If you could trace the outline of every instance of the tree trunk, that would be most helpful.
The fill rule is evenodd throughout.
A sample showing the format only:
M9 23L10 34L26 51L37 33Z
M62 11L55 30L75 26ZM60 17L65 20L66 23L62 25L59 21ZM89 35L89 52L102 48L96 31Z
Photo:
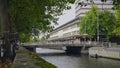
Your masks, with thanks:
M0 0L0 10L1 24L1 31L3 38L3 43L4 57L5 61L7 59L11 59L13 57L12 48L11 50L10 40L9 39L11 30L10 26L10 22L8 10L8 0Z

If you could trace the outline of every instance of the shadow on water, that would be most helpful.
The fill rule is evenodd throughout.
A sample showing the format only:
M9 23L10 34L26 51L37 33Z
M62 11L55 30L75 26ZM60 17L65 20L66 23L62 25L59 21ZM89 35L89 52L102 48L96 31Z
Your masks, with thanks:
M73 56L80 57L82 55L80 54L75 54L63 53L37 53L38 55L43 56Z
M43 56L63 56L67 54L65 53L38 53L38 55Z
M40 51L36 53L41 56L80 56L81 55L80 52L76 53L72 52L67 52L63 50L59 50L51 49L40 49L42 48L38 49Z

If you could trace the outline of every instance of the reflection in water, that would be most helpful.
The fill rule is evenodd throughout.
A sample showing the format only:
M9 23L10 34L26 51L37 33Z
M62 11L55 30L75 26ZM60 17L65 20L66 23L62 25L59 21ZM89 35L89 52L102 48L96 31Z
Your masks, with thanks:
M80 55L82 56L78 55L67 55L63 52L65 51L61 51L53 50L52 51L48 49L42 49L42 52L41 49L38 49L39 53L40 56L47 61L50 62L55 65L59 68L120 68L120 61L116 60L101 58L97 58L99 59L93 58L88 57L90 56L84 55Z
M109 59L103 58L98 58L98 59L87 57L89 56L83 56L85 57L81 57L83 62L82 63L85 67L86 68L120 68L120 61L116 60Z

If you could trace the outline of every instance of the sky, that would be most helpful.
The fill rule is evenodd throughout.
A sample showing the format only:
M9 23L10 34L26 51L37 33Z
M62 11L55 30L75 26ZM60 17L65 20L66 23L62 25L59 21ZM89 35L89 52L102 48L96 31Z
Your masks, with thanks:
M74 10L75 6L76 5L71 5L71 9L69 10L67 10L63 11L63 15L61 15L58 21L58 25L54 25L52 22L51 26L52 25L56 26L54 27L56 28L72 20L75 18L75 8ZM39 38L43 37L43 34L41 34L40 33Z
M71 9L69 10L67 10L63 11L63 15L61 15L58 21L58 25L55 25L55 29L56 28L70 21L75 18L75 8L74 10L75 6L76 5L71 5Z

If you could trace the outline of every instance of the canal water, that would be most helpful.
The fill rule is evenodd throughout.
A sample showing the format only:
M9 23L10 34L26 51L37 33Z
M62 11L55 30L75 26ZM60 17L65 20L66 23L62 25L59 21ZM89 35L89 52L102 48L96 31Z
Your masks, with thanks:
M87 55L69 55L65 54L65 52L61 50L46 49L36 48L38 49L36 49L38 54L44 59L49 62L55 65L59 68L120 68L120 60L116 60L103 58L96 58L98 59L94 58L91 58Z

